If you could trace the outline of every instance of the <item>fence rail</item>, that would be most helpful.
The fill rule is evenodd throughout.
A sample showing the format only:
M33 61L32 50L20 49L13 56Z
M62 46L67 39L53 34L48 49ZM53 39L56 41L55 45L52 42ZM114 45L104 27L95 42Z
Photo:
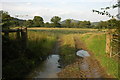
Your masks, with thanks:
M7 37L9 40L9 33L16 33L16 41L17 39L20 43L21 41L21 44L24 50L26 48L27 44L27 27L22 27L24 28L11 29L4 29L2 30L3 36Z
M23 28L11 29L2 29L3 34L4 33L9 32L18 32L27 31L27 28L25 27Z

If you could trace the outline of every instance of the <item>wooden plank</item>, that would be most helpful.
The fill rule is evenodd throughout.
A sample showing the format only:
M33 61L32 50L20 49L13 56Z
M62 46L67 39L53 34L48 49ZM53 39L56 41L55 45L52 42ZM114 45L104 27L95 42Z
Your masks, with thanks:
M26 33L27 27L22 27L24 28L12 29L3 29L2 32L18 32L25 31Z
M23 30L19 29L11 29L7 30L2 30L2 32L21 32Z
M111 39L113 40L111 41L120 42L118 39Z
M112 58L113 57L118 56L120 57L120 54L119 56L120 52L113 54Z

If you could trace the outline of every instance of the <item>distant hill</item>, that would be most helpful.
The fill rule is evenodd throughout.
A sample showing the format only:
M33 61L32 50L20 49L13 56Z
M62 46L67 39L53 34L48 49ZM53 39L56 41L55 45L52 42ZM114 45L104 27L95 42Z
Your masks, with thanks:
M70 22L76 23L80 20L69 19L72 21ZM61 20L60 24L64 24L66 20L62 21Z
M74 23L75 23L79 22L79 20L69 19ZM99 22L91 22L91 25L98 25ZM62 21L61 20L60 24L64 24L67 19Z

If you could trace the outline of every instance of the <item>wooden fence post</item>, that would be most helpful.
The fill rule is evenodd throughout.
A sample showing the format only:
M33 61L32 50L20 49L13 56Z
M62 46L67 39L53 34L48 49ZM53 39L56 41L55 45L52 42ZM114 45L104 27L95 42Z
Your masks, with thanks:
M5 37L9 38L9 32L7 31L4 33Z
M112 48L111 43L112 39L112 35L110 30L108 30L106 34L106 53L109 54L110 57L112 57Z
M19 40L20 40L20 30L19 27L16 33L16 39Z
M21 32L22 44L23 48L25 49L27 46L27 28L21 29L22 31Z
M2 32L3 32L5 37L9 39L9 33L11 33L15 32L16 34L16 40L18 40L18 44L20 41L21 49L23 49L24 52L27 46L27 28L28 27L24 28L18 29L20 28L16 29L10 29L2 30Z

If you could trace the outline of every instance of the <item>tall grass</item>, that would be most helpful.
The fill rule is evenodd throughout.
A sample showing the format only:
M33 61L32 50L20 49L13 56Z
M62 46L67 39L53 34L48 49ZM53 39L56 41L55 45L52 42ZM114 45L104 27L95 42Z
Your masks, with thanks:
M86 29L72 28L28 28L29 31L34 31L47 32L55 33L60 34L81 34L89 32L99 33L104 31L99 31L96 29Z
M16 39L16 34L14 33L10 33L9 37L5 37L3 34L3 42L2 40L3 47L2 45L3 49L3 76L2 74L3 79L16 78L21 78L21 79L25 77L30 71L44 60L46 59L48 55L52 53L52 49L54 45L54 44L56 41L56 36L54 36L54 34L45 33L39 32L28 31L28 35L27 44L26 48L23 51L23 46L24 46L26 45L22 44L22 40L20 39L21 40Z
M69 34L67 35L63 35L60 37L61 45L60 50L60 54L62 62L64 65L62 66L65 66L71 63L75 60L75 45L73 37L73 34Z
M45 56L46 58L50 53L51 55L54 44L56 40L56 36L55 38L54 34L51 34L39 32L29 31L28 34L28 46L27 46L30 51L34 53L33 55L36 57L34 58L39 57L41 60L43 57L43 60Z

